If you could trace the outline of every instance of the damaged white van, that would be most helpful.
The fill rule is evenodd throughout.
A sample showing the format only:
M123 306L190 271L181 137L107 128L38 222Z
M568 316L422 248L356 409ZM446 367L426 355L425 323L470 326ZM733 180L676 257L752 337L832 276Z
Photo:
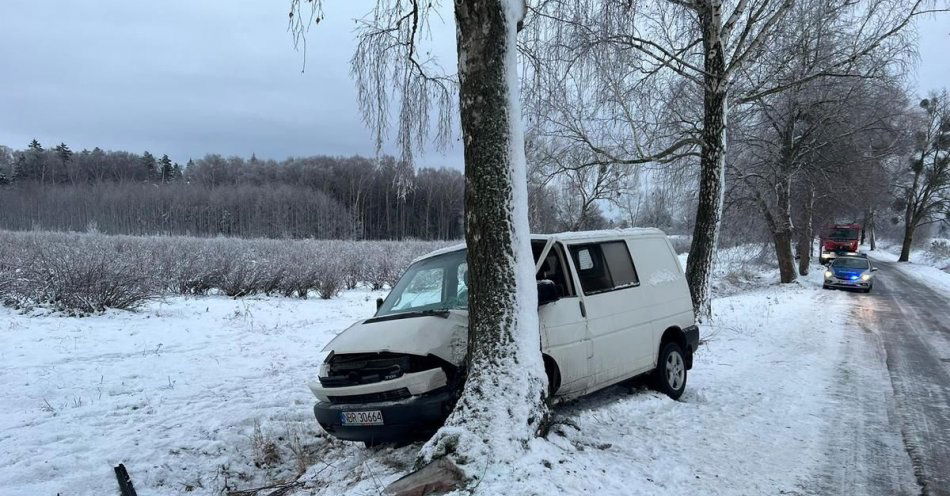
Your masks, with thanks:
M633 229L531 236L536 261L542 354L553 398L571 399L642 374L651 373L657 388L675 399L682 395L700 337L682 267L664 232L654 229ZM398 441L430 434L442 424L460 393L467 348L467 267L465 247L461 245L429 254L413 262L383 302L379 300L376 316L354 324L331 341L323 351L328 353L311 388L318 401L314 408L316 419L327 432L341 439L374 443Z

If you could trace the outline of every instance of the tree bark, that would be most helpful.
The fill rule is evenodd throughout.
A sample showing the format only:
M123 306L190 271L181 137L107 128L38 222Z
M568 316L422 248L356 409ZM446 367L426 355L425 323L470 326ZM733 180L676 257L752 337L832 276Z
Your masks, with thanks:
M780 272L780 279L782 283L790 283L796 280L796 275L794 263L794 258L792 250L792 231L789 229L781 229L773 233L773 242L779 268Z
M510 5L504 0L455 0L459 65L461 118L465 163L466 240L468 251L469 311L467 377L459 402L441 430L423 447L420 460L426 462L447 457L463 470L468 480L489 478L515 459L537 432L546 414L545 400L546 382L541 354L533 260L528 225L527 184L515 54L516 27L523 14L523 3Z
M916 227L912 221L906 223L900 256L898 260L900 262L908 262L914 234Z
M721 38L721 17L722 3L718 0L706 0L698 9L703 36L704 54L704 114L701 152L699 193L696 217L686 271L686 276L692 297L694 310L699 317L708 316L710 312L710 280L722 215L724 195L728 86L724 47Z
M912 239L916 228L917 220L915 214L917 206L917 199L918 187L921 174L921 170L915 170L913 182L907 196L907 203L905 211L905 229L901 252L898 262L908 262L912 243ZM922 156L921 161L924 161Z
M811 251L814 237L813 226L814 200L815 192L811 184L807 184L802 206L803 216L799 229L797 252L799 259L799 274L802 276L808 276L811 258Z
M792 239L794 228L791 217L791 188L792 178L791 173L787 170L790 164L786 162L779 180L776 197L777 209L780 216L777 223L773 238L782 283L790 283L796 280L797 276L795 269L794 258L792 250Z

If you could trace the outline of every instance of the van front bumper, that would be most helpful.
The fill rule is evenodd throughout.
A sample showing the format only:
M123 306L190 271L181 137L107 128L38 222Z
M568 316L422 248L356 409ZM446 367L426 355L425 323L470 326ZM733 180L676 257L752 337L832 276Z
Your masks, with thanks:
M360 441L372 444L413 440L428 437L443 424L445 419L451 411L458 396L449 388L443 387L436 391L398 401L357 404L336 404L320 401L315 404L314 413L317 421L326 432L339 439L353 441ZM342 425L343 412L359 412L362 411L381 411L383 425Z

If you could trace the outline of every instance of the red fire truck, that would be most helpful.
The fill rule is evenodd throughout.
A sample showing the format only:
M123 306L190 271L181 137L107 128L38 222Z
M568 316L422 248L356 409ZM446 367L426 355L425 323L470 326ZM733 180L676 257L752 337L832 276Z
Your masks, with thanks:
M820 262L825 263L833 259L840 254L857 254L860 240L861 228L860 224L834 224L825 228L820 237Z

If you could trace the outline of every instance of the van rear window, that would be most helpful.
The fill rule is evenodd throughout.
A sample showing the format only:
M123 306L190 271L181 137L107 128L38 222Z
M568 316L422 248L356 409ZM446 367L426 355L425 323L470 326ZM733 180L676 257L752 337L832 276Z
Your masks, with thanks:
M570 251L585 295L589 295L639 285L639 280L636 271L625 241L612 241L603 243L588 244L571 246Z

